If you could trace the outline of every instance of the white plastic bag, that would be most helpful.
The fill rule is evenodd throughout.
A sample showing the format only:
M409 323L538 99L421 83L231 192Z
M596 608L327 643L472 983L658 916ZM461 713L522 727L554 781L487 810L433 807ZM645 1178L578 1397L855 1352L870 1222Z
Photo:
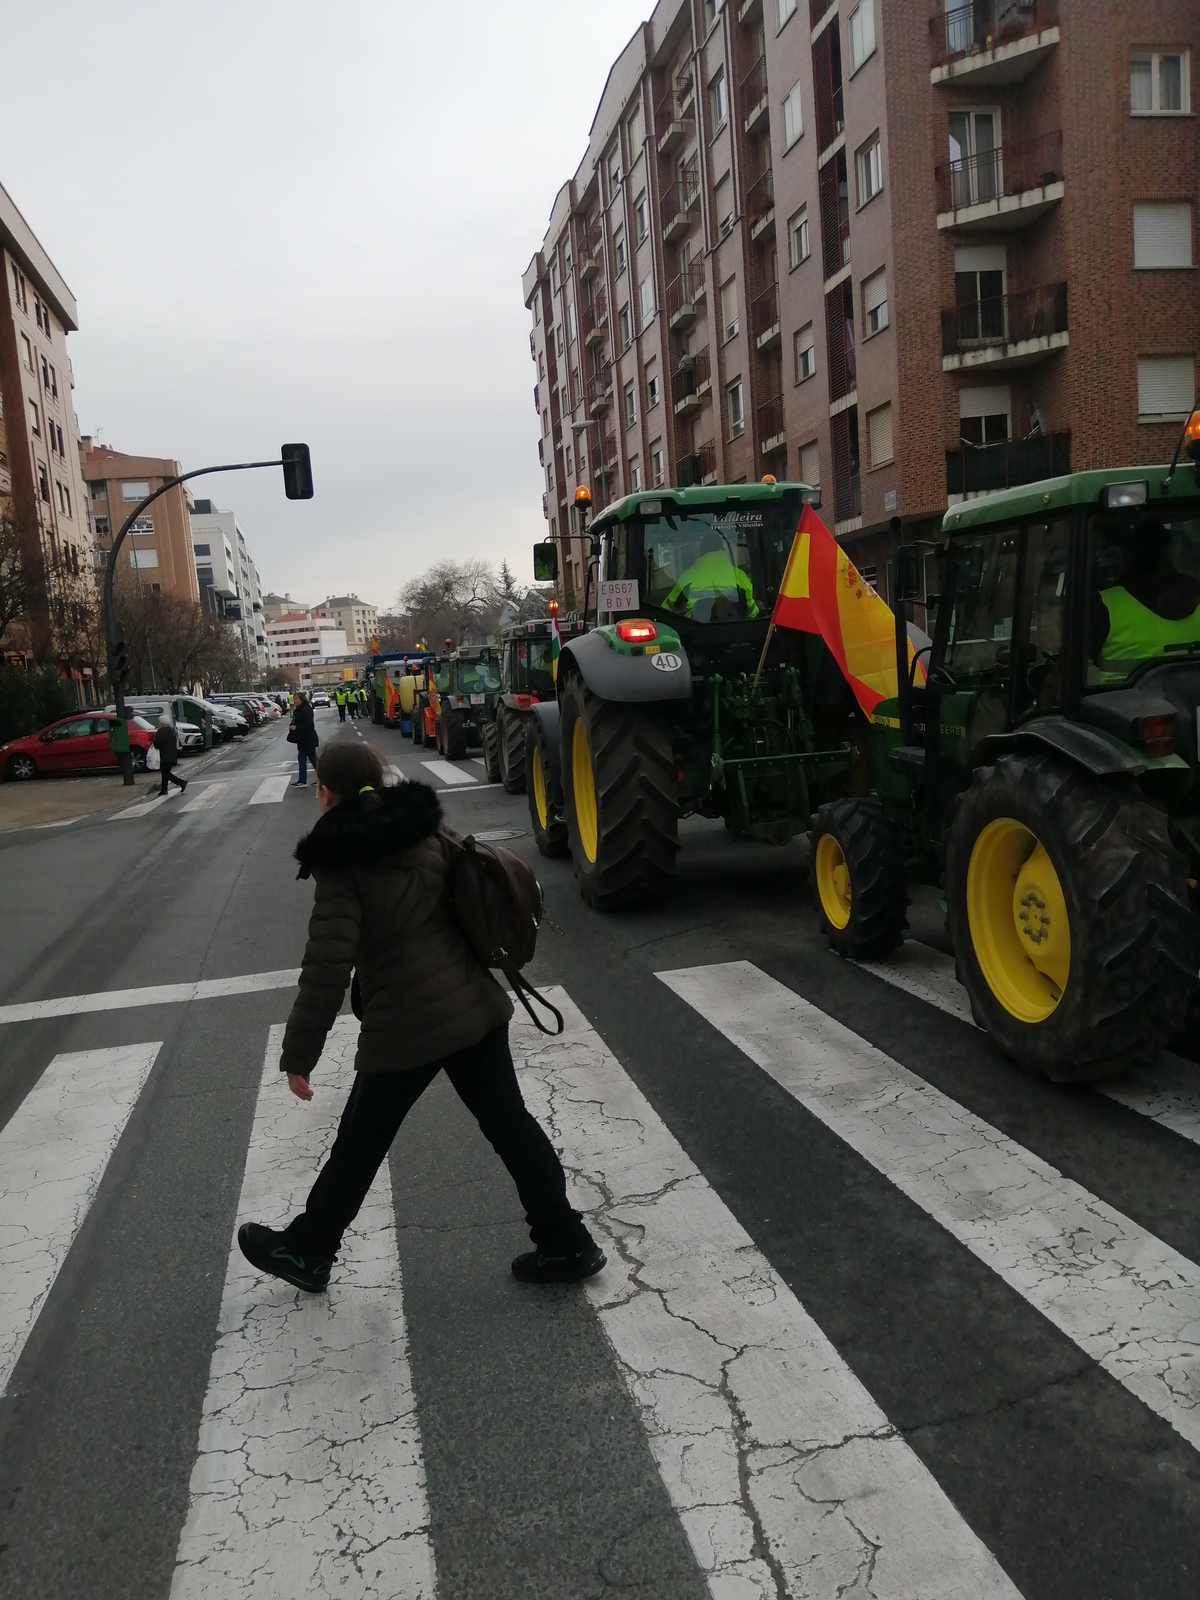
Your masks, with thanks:
M148 771L159 771L161 762L160 753L157 747L152 744L146 751L146 767Z

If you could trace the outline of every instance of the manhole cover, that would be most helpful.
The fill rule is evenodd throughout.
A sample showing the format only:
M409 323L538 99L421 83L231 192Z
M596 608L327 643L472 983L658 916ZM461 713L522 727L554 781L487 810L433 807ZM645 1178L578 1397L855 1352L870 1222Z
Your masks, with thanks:
M530 830L504 829L476 832L473 836L477 841L486 843L507 841L526 836Z

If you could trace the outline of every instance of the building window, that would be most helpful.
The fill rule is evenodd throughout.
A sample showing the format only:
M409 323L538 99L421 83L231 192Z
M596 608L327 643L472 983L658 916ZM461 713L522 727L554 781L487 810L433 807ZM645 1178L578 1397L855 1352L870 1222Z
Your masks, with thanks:
M634 427L637 419L636 402L636 384L631 382L625 386L623 394L623 411L626 428Z
M642 191L636 198L634 208L635 235L638 244L643 243L648 233L648 206L646 192Z
M50 503L51 498L49 477L44 464L38 463L39 494L43 502Z
M785 152L800 139L803 133L802 105L800 84L797 82L783 99L782 106L783 144Z
M880 192L883 186L880 136L877 131L855 154L858 192L858 204L860 208L866 204Z
M805 204L788 221L788 244L790 266L796 267L809 257L810 250L809 223Z
M619 329L622 348L627 347L632 341L632 319L629 305L627 302L621 306L619 313Z
M562 356L564 352L564 340L563 329L560 324L557 328L557 333L556 342L558 355Z
M798 385L815 376L815 344L813 323L810 322L794 334L795 381Z
M1130 108L1133 115L1161 115L1186 113L1190 108L1190 51L1142 51L1132 56L1130 71Z
M621 182L621 170L619 150L615 146L609 157L608 162L610 197L619 190Z
M110 525L108 516L97 516L94 520L94 530L97 537L104 536L108 536L110 532Z
M126 480L121 482L121 491L122 499L127 502L137 502L149 495L150 491L148 481L140 480Z
M54 427L57 441L58 453L65 458L65 445L61 427L55 422Z
M727 410L729 429L730 439L740 436L744 429L744 406L742 380L737 379L727 387Z
M24 364L27 370L32 373L34 372L34 361L32 345L28 335L21 330L20 337L23 342L24 354Z
M569 300L567 306L567 335L569 343L574 343L577 337L577 315L574 300Z
M817 441L814 440L800 448L800 478L803 483L815 488L820 486L820 477L819 450Z
M638 107L629 118L626 125L628 143L631 155L631 160L635 160L643 142L642 116L640 107Z
M715 208L719 237L725 238L732 229L734 217L733 192L732 176L727 173L718 183L714 192Z
M874 0L864 0L850 13L848 25L851 76L855 73L862 64L875 50Z
M891 403L886 403L867 414L867 427L870 455L870 462L872 469L893 461L893 436Z
M660 441L655 441L651 446L650 453L651 487L661 487L664 481L665 468L664 452Z
M636 492L641 489L641 469L639 460L635 457L630 459L630 484L631 492Z
M885 329L889 323L886 271L882 269L865 279L862 285L864 338L869 338Z
M704 22L706 31L714 25L723 7L723 0L703 0L703 8Z
M1144 356L1138 358L1138 403L1139 421L1153 422L1183 420L1191 409L1195 393L1195 354L1163 356Z
M653 277L652 272L648 272L639 285L640 319L640 324L643 329L649 325L655 315L655 299Z
M776 0L777 29L782 29L794 13L796 9L797 0Z
M29 400L31 434L36 437L41 435L39 409L35 401Z
M538 366L539 380L545 379L545 366L544 353L539 352L538 359Z
M652 410L658 405L660 398L660 388L659 379L656 369L653 365L649 365L646 370L646 404L647 410Z
M571 474L573 470L572 463L572 453L571 446L567 445L565 449L565 468L567 475Z
M723 341L728 341L735 337L739 330L737 283L735 278L730 278L720 289L722 335Z
M999 112L994 110L952 112L949 116L949 148L954 205L957 210L995 200L998 194L1000 170L999 130Z
M14 304L27 314L28 308L25 277L14 261L12 265L12 271L14 287Z
M623 231L618 231L614 236L614 248L616 267L616 272L618 276L626 270L626 246Z
M727 89L725 75L722 68L711 81L709 90L712 127L715 133L727 121Z
M207 558L211 558L211 549L209 544L200 544L198 543L194 545L194 554L197 558L202 557Z
M1134 268L1142 270L1192 267L1193 262L1192 241L1192 209L1190 203L1175 203L1135 204L1133 208Z

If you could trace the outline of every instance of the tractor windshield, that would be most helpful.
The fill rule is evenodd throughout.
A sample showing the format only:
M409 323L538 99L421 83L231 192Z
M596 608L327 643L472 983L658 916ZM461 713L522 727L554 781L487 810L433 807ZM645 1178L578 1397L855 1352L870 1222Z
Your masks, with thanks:
M459 661L457 675L459 691L465 693L494 691L500 688L500 670L498 661L489 659L474 661Z
M686 512L670 511L644 519L641 604L704 623L745 621L769 615L792 545L798 519L796 507L776 502L751 506L736 504Z
M1146 661L1200 658L1200 507L1194 503L1177 509L1137 507L1097 512L1089 518L1089 597L1087 659L1088 686L1105 686L1121 682Z

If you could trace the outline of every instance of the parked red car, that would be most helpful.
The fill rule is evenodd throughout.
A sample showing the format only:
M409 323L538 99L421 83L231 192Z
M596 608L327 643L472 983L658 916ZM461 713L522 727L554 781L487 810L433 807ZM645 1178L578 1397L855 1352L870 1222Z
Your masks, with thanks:
M52 773L77 773L116 768L116 759L109 744L109 731L116 721L115 715L88 712L63 719L35 734L14 740L0 747L0 772L6 780L26 780ZM155 729L140 719L130 719L129 736L135 771L145 770L147 750L153 742Z

